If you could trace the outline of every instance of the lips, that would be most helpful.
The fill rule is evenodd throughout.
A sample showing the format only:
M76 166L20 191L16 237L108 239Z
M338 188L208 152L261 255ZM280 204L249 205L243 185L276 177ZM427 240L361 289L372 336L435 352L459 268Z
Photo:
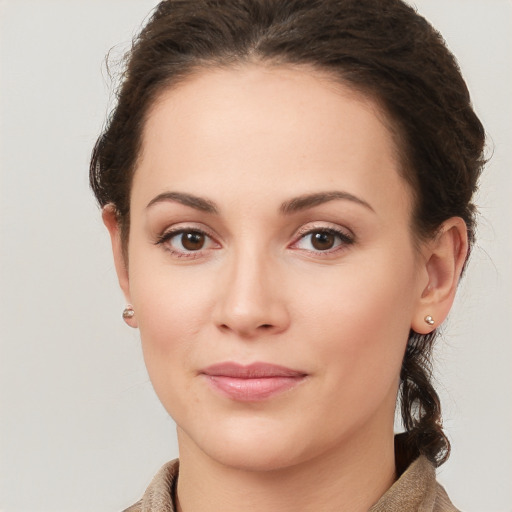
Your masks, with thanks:
M208 383L215 391L236 401L262 401L291 389L303 381L307 377L306 373L281 366L265 363L255 363L248 365L241 365L232 361L209 366L200 372L206 379Z

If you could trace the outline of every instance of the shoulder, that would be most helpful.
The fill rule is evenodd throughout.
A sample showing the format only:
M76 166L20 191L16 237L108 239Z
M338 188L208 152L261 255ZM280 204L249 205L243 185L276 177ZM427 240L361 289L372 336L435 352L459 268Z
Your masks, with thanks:
M451 502L445 490L436 480L436 473L435 468L431 462L424 456L420 456L409 465L409 466L393 485L370 510L370 512L390 512L394 511L407 512L460 512Z
M434 504L433 512L462 512L453 505L448 496L443 486L438 483L436 483L435 503Z
M142 500L139 500L138 502L127 508L122 511L124 512L141 512L142 510Z
M167 463L160 469L151 482L141 499L136 503L124 510L123 512L175 512L173 495L179 469L179 460L176 459Z

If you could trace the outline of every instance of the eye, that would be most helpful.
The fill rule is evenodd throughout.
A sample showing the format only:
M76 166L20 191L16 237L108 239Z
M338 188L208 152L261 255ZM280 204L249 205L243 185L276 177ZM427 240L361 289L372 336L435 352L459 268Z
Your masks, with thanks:
M215 247L214 241L204 232L196 229L191 229L181 228L183 229L171 230L166 232L158 238L156 243L159 244L165 245L170 252L178 256L193 256L193 253L208 249Z
M180 249L184 249L188 251L195 251L199 250L203 248L205 244L206 238L205 234L198 232L184 232L171 238L171 240L177 239L175 241L181 246Z
M324 228L311 230L302 235L298 241L293 245L297 248L313 252L327 252L332 251L343 245L348 245L353 243L353 238L342 232L331 228Z

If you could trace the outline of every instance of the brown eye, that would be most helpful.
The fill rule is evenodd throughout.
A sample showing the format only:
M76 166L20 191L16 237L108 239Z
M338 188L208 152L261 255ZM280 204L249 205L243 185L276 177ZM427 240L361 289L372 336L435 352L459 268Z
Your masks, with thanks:
M336 235L332 233L325 231L319 232L313 232L311 235L311 244L316 250L323 251L333 248L336 242Z
M210 251L214 249L219 249L220 245L213 240L207 233L197 229L187 228L168 231L157 238L156 245L162 245L166 251L170 252L172 256L181 258L186 257L194 259L206 257L211 254Z
M189 251L195 251L199 250L203 248L205 244L205 234L198 232L185 232L181 234L181 244L183 248Z
M320 253L332 254L338 250L336 249L342 249L354 243L354 238L343 231L331 228L317 228L304 233L299 240L293 244L293 248L304 250L313 253L321 254Z

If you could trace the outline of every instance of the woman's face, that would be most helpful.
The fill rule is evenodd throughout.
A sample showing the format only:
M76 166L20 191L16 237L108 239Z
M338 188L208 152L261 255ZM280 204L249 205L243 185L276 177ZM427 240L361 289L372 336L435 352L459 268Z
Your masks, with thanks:
M128 248L129 272L122 283L129 301L133 304L149 375L160 400L177 423L181 444L227 465L257 469L272 469L291 466L381 435L392 437L394 410L402 358L413 319L420 315L420 298L429 281L411 234L411 192L399 174L395 142L372 101L307 69L273 68L254 65L235 70L204 71L173 90L166 91L155 104L145 126L142 155L134 177L131 201L131 223Z

